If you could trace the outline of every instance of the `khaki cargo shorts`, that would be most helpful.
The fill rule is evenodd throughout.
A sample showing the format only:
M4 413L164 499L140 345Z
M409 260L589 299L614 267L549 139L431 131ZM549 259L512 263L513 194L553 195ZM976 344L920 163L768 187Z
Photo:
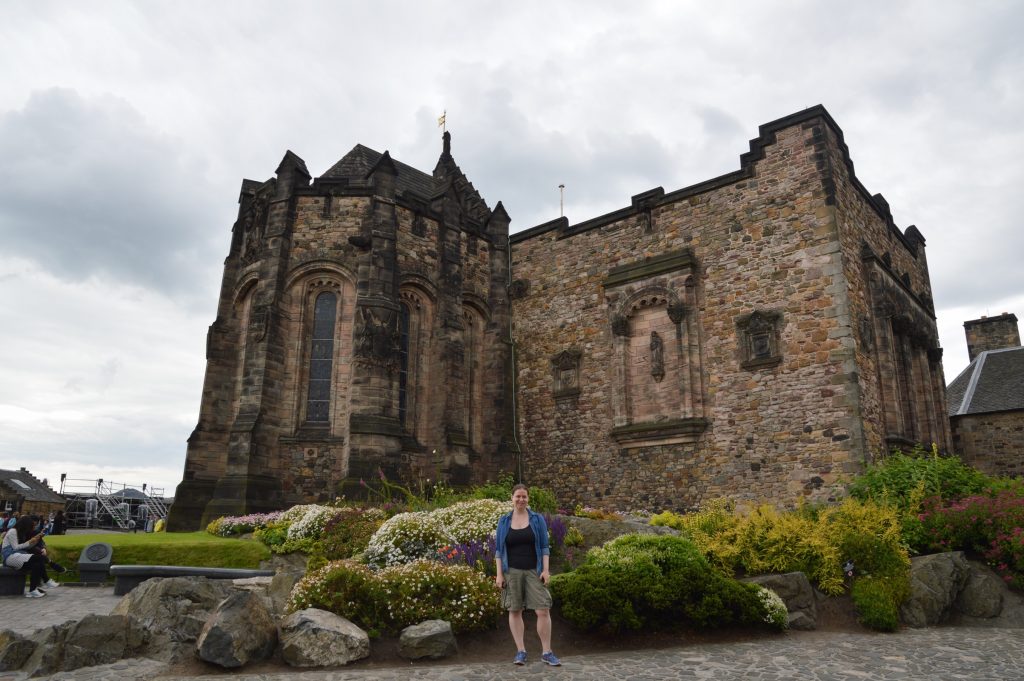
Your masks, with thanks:
M505 587L502 591L502 608L511 611L519 611L524 609L535 610L551 609L553 603L551 593L544 585L535 571L510 568L505 574Z

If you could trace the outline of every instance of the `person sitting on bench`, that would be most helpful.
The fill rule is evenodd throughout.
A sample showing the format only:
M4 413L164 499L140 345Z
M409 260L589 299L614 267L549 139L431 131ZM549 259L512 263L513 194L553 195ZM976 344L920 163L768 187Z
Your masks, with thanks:
M0 553L4 566L14 569L28 571L30 575L30 590L26 593L26 597L36 598L45 596L45 591L40 587L53 588L60 585L48 577L45 568L47 560L45 556L40 554L31 552L42 539L43 533L33 534L35 523L29 516L19 519L15 527L7 532L0 547Z

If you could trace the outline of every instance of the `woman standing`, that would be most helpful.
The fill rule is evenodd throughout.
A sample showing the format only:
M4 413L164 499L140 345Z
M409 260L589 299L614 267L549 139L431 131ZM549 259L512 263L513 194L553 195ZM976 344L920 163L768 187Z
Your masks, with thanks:
M45 595L40 586L51 588L58 587L58 583L48 578L45 568L46 562L46 557L37 553L29 553L42 539L42 532L32 535L36 524L31 517L25 516L18 520L17 525L4 536L0 552L4 566L19 570L27 570L30 574L30 590L26 593L26 597L38 598Z
M528 508L529 491L525 485L519 484L512 489L513 510L499 519L496 540L496 584L502 591L502 604L509 612L509 625L517 650L513 664L524 665L528 659L524 641L525 627L523 616L523 609L534 609L537 619L537 633L541 640L543 651L541 658L548 665L559 666L560 662L551 649L551 627L550 612L552 598L547 588L550 579L548 530L544 518Z

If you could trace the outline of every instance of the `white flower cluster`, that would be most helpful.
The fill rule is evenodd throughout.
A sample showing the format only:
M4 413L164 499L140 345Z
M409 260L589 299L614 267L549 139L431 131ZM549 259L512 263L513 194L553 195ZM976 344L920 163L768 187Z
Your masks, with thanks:
M366 562L375 567L391 566L410 562L416 559L430 557L445 541L446 536L436 517L431 512L409 512L395 515L384 523L371 538L364 556Z
M498 519L510 509L508 503L494 500L475 500L460 503L431 512L415 512L399 514L386 521L371 538L365 556L366 562L376 567L392 566L434 556L439 548L443 546L468 542L472 540L484 540L496 531Z
M447 536L447 543L464 543L474 540L483 540L496 532L497 525L499 518L510 511L508 502L486 499L461 502L434 512Z
M291 521L287 535L289 540L307 538L318 539L326 523L335 515L339 513L341 509L317 505L294 506L282 515L282 520Z
M782 598L773 591L763 587L759 587L758 596L760 600L767 610L765 617L765 622L769 624L773 624L784 630L788 625L788 610L786 605Z

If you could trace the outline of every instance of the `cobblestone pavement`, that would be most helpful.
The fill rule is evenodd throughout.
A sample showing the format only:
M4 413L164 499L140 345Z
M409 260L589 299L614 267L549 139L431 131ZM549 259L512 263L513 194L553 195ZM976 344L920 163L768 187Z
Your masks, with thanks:
M166 667L152 660L132 659L112 664L53 675L54 681L124 681L128 679L158 679L162 681L209 681L215 677L243 681L456 680L475 681L516 678L530 679L549 678L592 681L611 679L661 680L690 679L769 681L789 680L838 681L869 679L873 681L944 681L963 678L979 681L1024 681L1024 629L938 627L885 634L862 632L795 632L744 642L700 644L669 649L578 656L564 659L562 668L549 668L535 660L518 669L507 660L471 665L429 663L390 667L360 668L359 664L331 671L303 671L282 669L271 673L228 672L212 670L209 676L174 676ZM61 587L44 599L0 598L0 625L26 633L40 626L78 618L90 612L108 613L118 599L109 588ZM0 681L25 681L23 673L0 673Z

